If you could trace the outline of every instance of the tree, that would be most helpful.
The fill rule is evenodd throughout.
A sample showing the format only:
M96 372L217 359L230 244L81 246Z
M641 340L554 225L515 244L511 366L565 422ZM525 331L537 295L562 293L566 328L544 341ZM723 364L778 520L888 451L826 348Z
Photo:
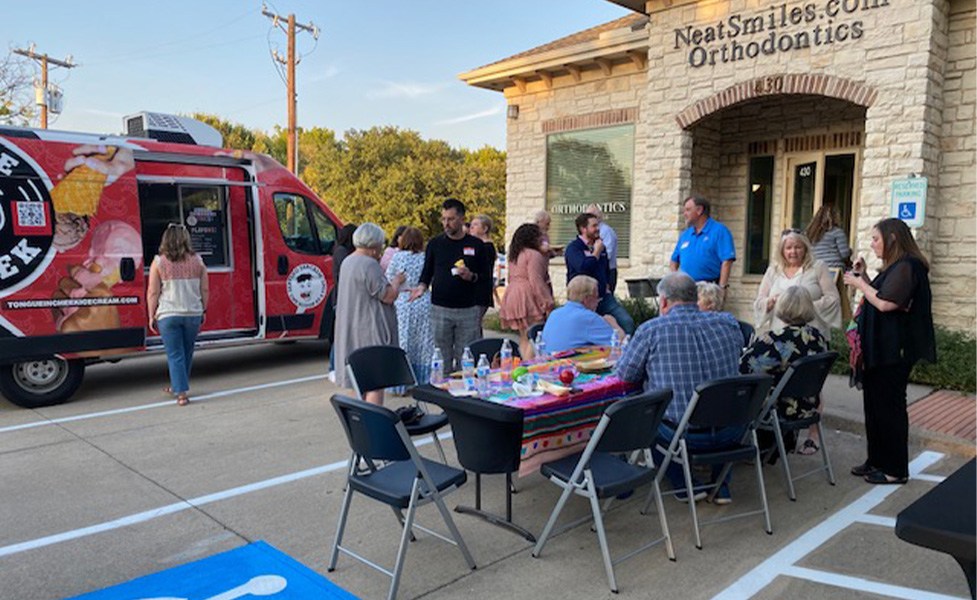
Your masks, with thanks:
M11 53L0 61L0 122L20 126L28 126L36 111L33 95L33 69L26 59L21 58Z

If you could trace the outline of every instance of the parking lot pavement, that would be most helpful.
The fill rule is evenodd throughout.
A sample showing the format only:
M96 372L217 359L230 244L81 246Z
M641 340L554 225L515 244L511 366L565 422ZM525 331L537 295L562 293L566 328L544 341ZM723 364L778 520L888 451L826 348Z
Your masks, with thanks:
M93 367L76 402L35 411L21 410L0 400L0 597L21 600L64 598L200 559L257 540L264 540L324 575L342 493L348 448L327 397L338 390L325 379L325 348L314 343L202 352L194 367L194 402L183 408L162 400L166 360L159 356ZM895 515L965 460L913 447L916 477L907 485L872 487L846 473L849 466L861 462L864 441L850 432L827 431L838 483L830 487L820 474L797 483L798 501L789 502L778 468L764 468L775 533L765 535L760 516L704 527L702 551L694 548L687 506L666 497L666 511L679 560L670 563L660 545L617 566L620 596L701 598L868 597L946 598L967 596L967 586L953 559L900 542L891 530ZM521 538L466 515L453 515L479 566L470 572L456 549L421 533L408 551L400 598L489 598L609 597L596 538L585 524L552 539L539 559L530 558L530 545ZM383 565L392 565L399 530L388 508L357 496L347 534L348 544ZM612 553L620 554L659 534L657 515L639 515L644 489L630 500L615 503L605 519ZM514 520L539 533L557 498L557 488L537 474L517 481ZM385 597L387 579L343 556L329 579L363 598ZM752 469L742 464L734 471L732 506L699 505L701 517L708 518L759 505ZM503 479L489 476L483 480L485 508L503 511ZM473 503L474 485L470 482L446 500L449 506ZM419 522L444 532L437 511L431 506L419 510ZM584 500L572 499L564 518L584 515L588 509ZM815 464L820 458L792 457L795 465ZM421 439L423 454L434 457L432 445ZM394 408L407 400L393 397L388 404ZM454 449L445 439L450 460Z

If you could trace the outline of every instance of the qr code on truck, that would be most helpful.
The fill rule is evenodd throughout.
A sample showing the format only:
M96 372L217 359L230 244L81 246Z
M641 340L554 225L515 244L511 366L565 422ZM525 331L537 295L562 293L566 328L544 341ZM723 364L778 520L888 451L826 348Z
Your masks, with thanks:
M21 227L47 227L47 213L43 202L16 202L16 218L17 224Z

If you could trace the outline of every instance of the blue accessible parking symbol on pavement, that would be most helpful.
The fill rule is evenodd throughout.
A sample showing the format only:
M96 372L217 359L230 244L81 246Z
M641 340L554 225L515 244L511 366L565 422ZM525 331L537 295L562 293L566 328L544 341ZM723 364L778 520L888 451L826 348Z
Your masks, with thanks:
M266 543L259 541L240 548L111 587L75 597L70 600L232 600L249 597L266 597L270 600L324 599L355 600L354 596L299 562Z

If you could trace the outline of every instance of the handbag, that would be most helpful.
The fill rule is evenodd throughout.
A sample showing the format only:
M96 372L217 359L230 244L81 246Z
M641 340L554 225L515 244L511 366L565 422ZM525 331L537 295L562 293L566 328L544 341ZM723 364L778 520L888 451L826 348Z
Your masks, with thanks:
M406 425L411 425L419 422L425 415L424 411L417 405L410 405L397 408L395 412L403 423Z

